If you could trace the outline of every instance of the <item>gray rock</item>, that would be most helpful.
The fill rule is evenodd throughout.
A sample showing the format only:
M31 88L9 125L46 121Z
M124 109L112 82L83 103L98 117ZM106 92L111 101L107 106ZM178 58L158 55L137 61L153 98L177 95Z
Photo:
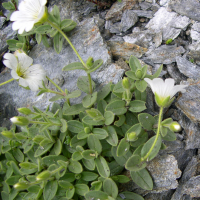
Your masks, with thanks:
M147 2L140 2L139 5L142 10L149 10L147 9L151 8L152 4Z
M169 8L182 15L184 15L188 17L197 21L200 21L200 4L198 0L192 0L194 1L188 0L170 0L169 4Z
M122 27L121 22L117 22L113 24L112 21L108 20L110 21L106 21L105 25L105 29L109 30L111 32L109 33L113 33L120 34L122 31Z
M0 31L0 55L7 50L8 46L6 42L6 41L10 39L14 39L16 37L16 33L18 32L12 30L12 24L9 24L9 25Z
M167 7L168 7L168 2L169 4L170 0L160 0L160 6Z
M185 51L185 50L182 46L178 47L175 45L163 45L154 50L149 51L145 54L149 60L150 59L152 62L156 63L165 64L170 64L176 61L176 56L178 56L184 53Z
M192 30L190 31L190 35L191 37L193 42L198 42L199 44L200 40L200 32L194 31L196 30Z
M133 10L135 14L136 13L138 17L142 17L151 18L153 17L153 11L146 11L138 10Z
M186 92L182 94L181 98L178 98L176 104L177 107L182 110L182 111L191 121L195 122L195 123L200 121L200 111L199 113L200 107L199 101L200 95L200 84L198 80L193 80L191 79L187 81L189 82L184 82L184 84L190 85L186 88ZM194 139L195 140L196 140L195 136Z
M131 0L133 1L126 0L121 1L123 2L119 2L117 1L115 2L107 13L105 19L107 20L111 20L113 23L121 20L122 14L124 10L129 10L131 9L136 5L137 1L138 0Z
M136 44L142 47L147 48L150 46L155 35L155 34L148 30L143 31L139 31L134 29L133 30L132 34L127 35L123 37L124 41L128 43L135 44Z
M200 43L194 43L188 46L189 51L188 56L189 56L195 60L196 61L200 61L200 56L199 58L200 52Z
M6 21L6 17L4 17L0 16L0 29L1 29Z
M111 65L111 58L108 51L107 46L104 42L101 36L98 28L94 22L94 20L90 18L82 22L80 26L75 29L70 37L71 41L85 62L89 56L93 56L95 61L100 58L104 60L104 65L95 72L91 74L93 80L96 82L97 86L104 84L110 81L116 82L120 80L123 75L124 70L115 64ZM67 72L62 72L62 68L66 65L73 62L79 61L76 55L72 50L70 46L65 44L63 49L60 54L56 54L53 48L51 47L47 49L42 45L36 45L31 51L29 56L33 58L35 64L38 63L42 65L46 71L48 76L53 80L60 84L63 89L66 88L70 91L77 89L76 84L77 78L80 76L86 76L86 73L84 71L78 70ZM34 105L42 109L45 109L49 103L49 98L53 95L49 94L44 94L38 97L35 97L36 93L31 92L33 91L28 91L18 86L18 82L14 81L0 88L1 96L6 97L6 96L10 97L6 99L7 102L12 101L14 106L19 107L28 107ZM1 81L5 81L11 78L9 71L5 73L0 75ZM73 99L72 103L80 102L80 99ZM48 88L54 89L51 84ZM6 105L2 105L2 107Z
M162 42L162 32L157 32L153 40L153 41L155 44L155 46L156 48L160 46Z
M189 18L188 18L184 16L178 16L178 14L174 12L168 12L166 8L162 7L155 13L154 17L149 21L149 23L145 27L155 32L163 31L163 40L166 40L171 38L174 39L180 34L181 30L187 27L187 26L190 22Z
M156 193L151 193L147 194L144 198L146 200L169 200L172 195L174 191L172 190L167 190L169 191L160 192L162 193L158 193L154 194Z
M192 26L192 29L195 31L200 32L200 23L199 22L195 22Z
M187 60L187 59L183 57L177 56L176 58L177 66L181 73L190 78L195 79L199 79L200 75L200 67L199 67Z
M179 122L184 129L185 135L185 149L192 149L199 148L200 142L200 133L199 129L200 127L198 123L195 123L189 120L185 115L181 114L181 120L180 118ZM179 99L183 99L185 98L181 98Z
M138 19L137 15L134 11L130 10L125 10L122 15L121 21L122 31L125 32L129 29L134 26L135 22L136 23Z
M192 197L200 197L200 175L190 178L184 185L183 188L183 193L190 195Z
M133 55L137 57L138 58L142 57L143 54L147 52L147 48L145 48L138 46L138 45L125 42L121 41L108 41L107 43L110 48L110 50L112 54L115 58L119 58L121 57L125 59L129 60L130 56Z

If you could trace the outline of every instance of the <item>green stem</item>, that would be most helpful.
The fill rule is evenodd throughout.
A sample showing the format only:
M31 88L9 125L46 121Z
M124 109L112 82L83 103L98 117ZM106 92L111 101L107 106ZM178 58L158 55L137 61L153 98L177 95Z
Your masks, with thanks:
M51 93L57 94L62 96L66 96L62 93L58 92L48 89L48 92Z
M47 19L47 21L51 26L59 31L67 41L76 54L79 59L85 68L86 69L88 69L86 65L77 51L69 39L65 34L60 28L61 27L59 27L55 24L51 22L51 21Z
M156 137L150 149L146 155L144 156L146 157L141 158L141 161L143 161L147 160L150 154L154 148L158 139L159 135L161 134L159 134L160 132L160 128L162 120L163 111L163 107L160 107L160 110L158 122L158 126L157 130Z
M63 36L69 44L74 51L81 62L86 70L87 70L89 69L79 54L74 46L66 35L60 28L61 27L59 27L55 24L51 22L51 21L47 19L47 21L51 26L59 31ZM89 84L89 89L91 95L93 93L92 84L91 78L90 74L88 74Z
M62 92L62 94L65 94L65 92L54 82L48 77L46 75L46 77L58 90Z
M30 121L30 123L36 124L49 125L49 123L48 122L34 121ZM61 126L61 124L53 123L52 122L51 126L56 125L57 126Z
M14 78L10 79L9 80L4 82L0 84L0 86L4 85L14 80Z

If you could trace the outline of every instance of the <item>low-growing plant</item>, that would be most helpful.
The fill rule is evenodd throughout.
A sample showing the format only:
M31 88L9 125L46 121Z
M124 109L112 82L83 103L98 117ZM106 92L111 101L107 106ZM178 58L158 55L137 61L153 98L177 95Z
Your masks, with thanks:
M48 89L44 83L44 73L40 66L30 66L33 60L21 51L17 51L15 55L8 53L4 55L4 64L12 69L11 73L14 79L19 80L19 84L28 89L36 90L40 89L38 95L49 92L56 94L49 101L64 99L63 107L54 102L50 110L49 106L45 111L36 107L32 110L26 107L17 109L21 115L11 118L13 125L10 130L2 127L0 137L0 153L1 195L3 200L27 200L31 199L48 200L67 200L71 199L102 200L115 200L129 199L140 200L144 198L136 193L125 191L120 193L117 185L129 182L129 177L120 174L124 169L129 170L132 181L145 190L153 190L153 181L146 167L149 161L157 155L160 149L166 148L162 140L171 141L176 139L175 131L180 131L180 125L169 118L163 120L163 109L171 104L174 99L173 96L179 91L184 92L185 86L174 86L174 79L163 80L158 77L162 69L162 65L154 75L148 75L148 66L142 66L136 57L131 56L129 60L130 71L126 72L126 77L116 84L109 83L96 92L95 85L90 75L104 63L101 59L94 61L92 57L84 62L64 32L72 30L77 24L71 20L60 21L59 9L55 6L51 14L45 12L41 22L50 24L36 25L28 32L23 32L22 35L36 34L36 39L39 43L47 35L54 38L54 47L57 53L61 51L63 40L65 38L81 61L64 66L63 71L76 70L83 70L88 74L78 78L77 83L78 90L69 93L67 89L63 90L47 76L47 79L55 86L55 90ZM155 95L156 102L160 109L159 116L154 116L144 112L146 108L147 92L146 94L147 82L150 86ZM80 104L71 105L71 99L80 96L82 92L86 93ZM29 67L37 69L40 76L29 71ZM27 31L30 27L22 27ZM21 59L28 62L22 63ZM21 127L16 129L16 125ZM28 1L33 3L33 0Z

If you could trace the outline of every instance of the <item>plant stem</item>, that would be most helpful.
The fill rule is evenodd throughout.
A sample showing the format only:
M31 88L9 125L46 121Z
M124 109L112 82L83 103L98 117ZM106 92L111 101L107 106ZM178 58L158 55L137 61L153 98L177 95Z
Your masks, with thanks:
M54 82L48 77L46 76L47 79L60 91L61 91L62 94L65 94L65 92Z
M4 85L14 80L14 78L13 78L11 79L10 79L0 84L0 86Z
M163 107L160 107L159 117L158 122L158 126L157 130L156 137L150 149L146 155L144 156L146 157L141 158L141 161L143 161L147 160L150 154L154 148L158 139L158 138L160 134L159 135L160 131L160 128L162 119L163 111Z
M51 26L59 31L63 36L69 44L74 51L81 62L86 70L88 70L88 68L84 61L83 60L74 46L66 35L57 25L53 23L48 19L47 20L47 21ZM89 89L91 95L93 91L92 86L92 82L90 74L91 73L87 74L89 81Z
M62 166L60 166L60 167L56 169L53 171L51 171L51 173L52 175L65 168Z

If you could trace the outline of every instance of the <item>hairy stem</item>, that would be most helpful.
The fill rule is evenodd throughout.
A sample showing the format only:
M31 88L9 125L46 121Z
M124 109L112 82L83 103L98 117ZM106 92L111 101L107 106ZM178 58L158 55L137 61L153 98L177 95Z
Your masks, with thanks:
M0 84L0 86L1 86L13 81L15 79L13 78L11 79L10 79Z

